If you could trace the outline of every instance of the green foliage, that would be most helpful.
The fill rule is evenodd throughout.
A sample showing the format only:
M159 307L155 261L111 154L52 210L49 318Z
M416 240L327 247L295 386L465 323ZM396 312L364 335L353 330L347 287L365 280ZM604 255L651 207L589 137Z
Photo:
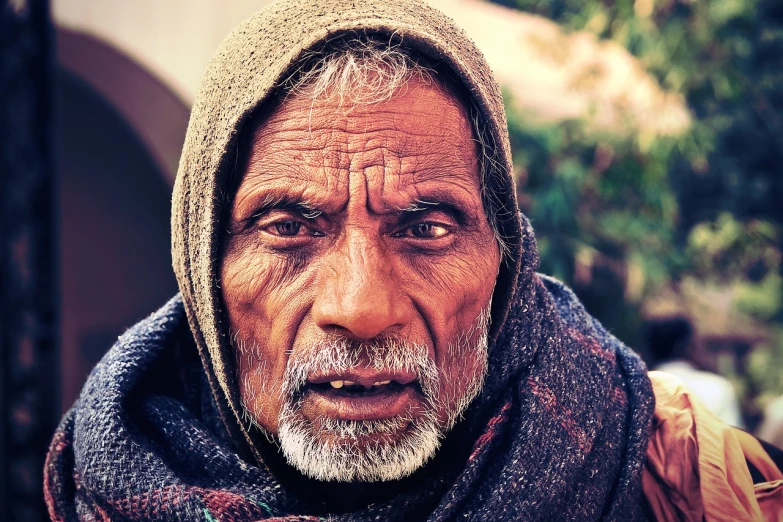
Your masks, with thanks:
M783 220L783 208L777 203L783 196L783 177L777 171L783 157L783 131L780 114L783 107L783 3L776 0L706 0L695 2L680 0L620 0L613 2L590 0L509 0L502 3L551 18L570 30L586 30L621 44L637 57L665 88L684 95L695 117L692 129L673 148L667 172L672 173L680 201L698 196L700 205L683 207L680 217L685 231L699 222L713 220L726 209L741 217L768 217L779 225Z
M673 140L658 140L644 151L634 139L587 132L584 123L577 121L545 125L529 123L513 111L509 116L510 135L519 184L521 208L531 219L537 234L542 260L542 270L571 284L594 313L627 341L639 345L639 308L643 297L648 291L668 282L670 274L684 263L683 257L672 246L677 217L677 199L667 180L667 163L675 145ZM604 277L594 277L595 271L603 271Z
M664 89L683 95L694 119L691 128L678 139L643 136L632 138L591 133L583 121L536 125L512 111L509 122L520 193L520 205L533 221L541 247L542 269L570 283L595 315L626 342L639 347L640 310L647 297L661 287L676 289L684 277L729 289L741 310L768 325L764 344L751 356L749 374L743 388L783 394L780 376L783 371L783 268L781 257L783 217L783 98L783 3L779 0L505 0L498 2L553 19L568 30L590 31L602 39L616 41L637 57Z
M779 229L769 221L753 220L741 222L729 212L722 212L714 222L700 223L692 228L689 235L687 253L691 261L691 272L702 279L724 282L740 279L758 282L770 275L776 275L780 268L781 254L779 247Z
M760 391L758 398L759 408L763 410L765 404L774 397L783 394L783 381L780 370L783 366L783 328L776 326L771 329L769 337L759 344L748 357L747 378L750 384L756 389Z

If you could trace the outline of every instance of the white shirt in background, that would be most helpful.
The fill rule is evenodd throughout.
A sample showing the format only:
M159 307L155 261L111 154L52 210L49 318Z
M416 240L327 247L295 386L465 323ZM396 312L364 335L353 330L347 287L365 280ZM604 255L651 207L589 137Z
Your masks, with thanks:
M659 365L654 369L673 374L683 381L707 407L726 423L734 427L745 428L741 416L736 391L730 381L724 377L713 373L699 370L686 360L674 360Z

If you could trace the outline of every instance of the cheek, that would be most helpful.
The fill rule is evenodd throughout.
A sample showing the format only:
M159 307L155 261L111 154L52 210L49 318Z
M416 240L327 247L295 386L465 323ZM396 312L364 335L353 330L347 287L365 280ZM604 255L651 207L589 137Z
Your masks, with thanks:
M487 354L485 350L477 348L481 335L477 332L472 332L476 335L462 337L459 344L452 344L446 351L438 368L441 376L440 389L444 410L448 412L452 411L459 400L464 397L469 387L474 386L481 381L486 370Z
M242 349L238 355L238 384L242 403L256 421L269 432L273 434L277 432L277 423L282 405L279 400L283 377L282 372L276 369L262 349L258 348L255 352Z
M293 323L300 315L297 310L305 308L307 292L300 291L307 287L308 277L303 272L297 259L283 254L270 252L252 241L252 237L232 238L223 258L220 271L221 288L223 301L233 333L238 332L248 338L267 339L270 333L277 334L280 330L287 331L292 327L287 321Z
M292 344L303 305L303 292L297 291L300 282L290 260L280 255L266 252L243 238L228 245L220 269L221 290L237 357L237 373L239 390L243 403L258 423L271 433L276 433L278 419L281 407L280 393L287 360L287 352Z
M488 241L463 241L448 257L421 259L411 265L418 275L420 282L415 292L419 307L423 312L435 345L435 360L440 376L440 402L438 416L443 423L454 411L470 387L481 381L487 363L485 350L477 348L480 342L484 327L479 319L488 312L500 262L499 250L494 240Z
M471 328L479 316L489 305L497 277L500 259L499 249L493 239L489 241L469 238L461 240L446 256L420 256L409 262L410 269L414 274L408 287L410 294L422 310L432 332L436 348L436 357L441 358L445 352L437 348L448 343Z
M235 314L246 313L249 309L257 310L257 304L262 304L271 297L269 290L280 287L284 284L284 280L289 271L285 269L285 259L265 251L249 236L231 238L224 254L220 270L220 278L223 301L231 316L231 321L235 320Z

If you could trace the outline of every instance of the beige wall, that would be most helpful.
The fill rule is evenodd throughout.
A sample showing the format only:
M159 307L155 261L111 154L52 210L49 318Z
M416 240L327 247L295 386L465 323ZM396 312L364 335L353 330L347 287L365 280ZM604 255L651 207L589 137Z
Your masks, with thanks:
M515 104L531 118L555 121L591 116L591 120L598 128L624 134L647 133L676 133L688 125L689 117L681 98L662 91L637 60L618 45L599 41L587 32L567 35L551 21L479 0L427 0L450 16L476 41L502 84L513 96ZM133 0L52 0L54 20L61 27L90 34L108 43L125 53L159 78L188 105L193 101L201 76L211 56L223 38L238 23L265 5L270 0Z
M232 0L228 1L202 0L52 0L53 17L57 25L94 36L117 48L161 79L186 103L192 103L199 81L213 52L233 27L269 2L269 0Z

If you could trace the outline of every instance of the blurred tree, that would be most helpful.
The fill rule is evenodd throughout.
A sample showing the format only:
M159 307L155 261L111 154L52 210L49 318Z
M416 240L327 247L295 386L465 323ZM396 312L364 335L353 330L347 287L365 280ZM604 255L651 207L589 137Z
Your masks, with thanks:
M646 298L662 287L676 288L684 278L729 288L741 310L770 324L770 341L765 343L749 368L751 384L768 393L783 393L783 317L781 245L783 221L783 177L777 173L783 163L783 5L779 0L538 0L504 0L497 2L552 19L569 30L591 32L603 39L615 41L634 54L664 88L683 95L694 118L689 131L677 138L643 135L630 138L590 132L585 120L540 125L512 112L509 116L522 208L531 217L540 241L543 270L569 282L588 306L615 334L633 346L640 347L641 306Z

